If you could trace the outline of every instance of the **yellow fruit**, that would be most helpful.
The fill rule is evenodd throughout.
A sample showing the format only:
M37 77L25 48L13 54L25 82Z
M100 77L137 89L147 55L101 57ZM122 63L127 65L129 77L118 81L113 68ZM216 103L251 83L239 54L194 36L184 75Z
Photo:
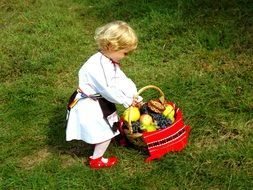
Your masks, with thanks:
M175 120L174 114L175 112L174 111L172 112L165 117L169 119L172 121L172 124Z
M137 107L130 107L128 108L123 112L123 119L124 119L124 121L129 122L129 119L130 119L130 121L136 121L139 120L140 117L140 112L139 109ZM130 118L129 118L129 114L132 114L130 115ZM131 110L131 113L130 113L130 110Z
M140 128L143 130L147 132L152 132L157 130L155 126L153 125L144 125Z
M140 123L144 125L148 125L152 124L153 120L151 116L147 114L142 114L140 117Z
M172 105L166 105L165 109L163 113L164 116L169 119L173 122L174 122L175 118L174 117L175 115L175 111Z
M166 116L174 110L173 106L171 105L167 105L166 104L165 109L162 114L165 116Z

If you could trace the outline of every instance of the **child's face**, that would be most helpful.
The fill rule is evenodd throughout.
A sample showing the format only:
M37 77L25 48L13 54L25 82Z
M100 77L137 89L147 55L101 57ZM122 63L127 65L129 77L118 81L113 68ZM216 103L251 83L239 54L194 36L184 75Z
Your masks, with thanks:
M118 62L126 56L127 56L130 51L131 50L125 49L121 49L123 50L113 51L108 52L108 55L113 61Z

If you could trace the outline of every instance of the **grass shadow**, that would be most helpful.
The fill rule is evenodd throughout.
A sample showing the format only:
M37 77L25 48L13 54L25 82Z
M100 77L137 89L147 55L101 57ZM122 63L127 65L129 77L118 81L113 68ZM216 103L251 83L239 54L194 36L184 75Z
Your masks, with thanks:
M215 16L228 15L226 16L235 17L232 10L236 7L241 12L245 13L249 13L251 2L248 0L243 1L239 0L232 1L228 0L220 1L215 2L210 0L182 0L178 1L164 0L155 0L157 1L143 0L138 1L132 0L120 0L116 1L92 1L90 4L91 8L89 9L91 14L95 15L103 21L110 21L116 19L120 19L124 20L128 22L132 20L145 19L145 17L150 18L150 13L155 12L163 14L169 14L177 16L184 20L190 20L194 19L199 21L199 19L204 20L208 17L211 18ZM241 16L250 16L248 14ZM95 12L93 8L97 8ZM84 17L86 15L80 14ZM196 18L194 17L199 16Z
M210 0L191 0L174 1L162 0L152 1L148 0L132 1L120 0L118 1L92 1L90 4L90 9L86 10L85 15L82 9L79 14L82 19L88 15L92 15L97 19L104 23L114 20L123 20L130 23L139 35L140 45L144 42L156 41L162 39L167 41L167 49L174 44L177 50L181 43L180 39L185 38L182 50L186 49L185 45L188 40L189 44L190 49L194 43L197 46L201 46L208 50L214 50L218 48L229 48L235 46L235 52L239 51L237 47L238 45L245 50L250 49L251 41L244 37L248 35L252 23L250 5L249 0L243 1L238 0L232 1L227 0L214 2Z
M87 157L91 154L92 148L92 146L82 141L76 140L75 140L68 142L66 140L66 107L64 106L57 106L52 112L50 121L48 125L47 140L47 144L48 144L51 151L55 153L56 151L60 154L67 154L76 157Z

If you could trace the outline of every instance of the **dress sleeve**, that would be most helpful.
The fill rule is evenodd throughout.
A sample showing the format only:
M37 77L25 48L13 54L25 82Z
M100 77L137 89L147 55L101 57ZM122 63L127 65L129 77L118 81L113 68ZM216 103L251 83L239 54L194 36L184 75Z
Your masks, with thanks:
M94 68L94 64L92 69L87 69L85 73L82 74L86 76L86 81L89 81L89 85L90 85L95 89L96 93L100 93L103 97L110 101L114 103L121 104L125 107L127 108L128 107L132 104L134 95L138 92L136 86L132 80L127 77L126 76L118 67L118 71L116 76L115 78L114 72L116 71L112 70L108 70L108 68L105 73L101 67ZM80 72L79 75L79 80L84 76L80 76Z

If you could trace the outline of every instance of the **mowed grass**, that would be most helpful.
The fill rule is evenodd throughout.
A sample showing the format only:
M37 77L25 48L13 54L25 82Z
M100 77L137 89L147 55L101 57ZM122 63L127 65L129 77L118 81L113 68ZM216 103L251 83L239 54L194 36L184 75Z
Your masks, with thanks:
M83 0L53 0L49 1L39 0L13 1L2 0L0 5L1 9L0 32L1 43L0 64L0 146L0 189L146 189L251 189L253 185L253 78L252 54L253 35L253 6L251 1L229 0L219 1L183 0L179 1L165 0L149 1ZM160 87L168 100L175 102L183 111L185 123L192 127L188 146L181 152L167 154L159 160L148 164L143 161L148 156L143 150L121 147L114 140L105 155L116 155L120 160L119 164L113 168L94 171L87 166L87 158L92 152L92 147L82 142L65 142L65 108L69 97L78 84L77 73L84 61L98 49L93 39L95 28L105 23L118 19L126 21L135 29L139 37L139 48L122 63L122 70L135 81L139 89L150 84ZM157 93L150 90L143 93L144 100L156 97ZM119 113L123 111L123 107L118 105Z

